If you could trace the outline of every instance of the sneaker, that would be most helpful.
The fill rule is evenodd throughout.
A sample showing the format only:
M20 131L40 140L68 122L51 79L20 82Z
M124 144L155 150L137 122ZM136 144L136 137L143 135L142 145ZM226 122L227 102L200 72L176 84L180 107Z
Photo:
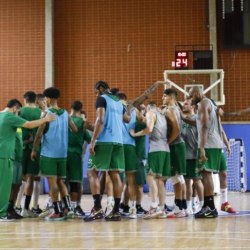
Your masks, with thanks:
M108 204L105 210L105 214L106 216L110 214L112 212L113 208L112 204Z
M101 208L97 210L94 209L96 208L92 208L90 215L86 216L83 220L86 222L88 222L93 221L98 219L102 219L104 218L104 214L102 208Z
M137 211L136 207L131 207L129 210L129 216L128 217L132 219L137 219Z
M81 207L79 205L75 207L74 210L74 216L77 217L84 217L85 215L85 214Z
M180 210L178 206L175 206L174 210L171 212L167 214L167 218L182 218L187 216L184 210Z
M159 207L156 208L150 207L149 211L147 213L143 218L146 219L150 219L158 217L162 212L159 208Z
M172 209L165 204L164 207L166 213L172 212Z
M42 210L43 211L39 214L39 218L44 218L49 215L53 213L54 211L53 206L47 206L46 208Z
M113 210L110 214L105 217L105 220L108 221L121 221L121 216L120 212L116 212Z
M147 211L142 208L141 205L136 205L137 213L137 215L143 215L147 213Z
M31 210L34 214L39 215L44 211L38 207L40 206L38 204L37 209L33 208L31 209L33 210Z
M70 208L64 208L63 211L64 217L67 219L72 219L74 216L74 211Z
M195 214L194 213L193 208L192 207L188 207L186 211L185 209L185 211L187 215L187 216Z
M162 219L163 219L167 218L167 214L164 208L162 211L161 209L161 213L157 216L157 218Z
M119 209L120 208L122 210L123 210L125 206L124 203L120 203Z
M51 214L44 219L47 221L63 221L65 218L63 214L61 213L57 214L53 213Z
M226 202L222 204L221 207L221 211L227 212L230 213L236 213L236 210L227 202Z
M5 216L0 216L0 221L5 222L11 222L15 221L15 217L14 219L11 215L7 215Z
M129 209L130 209L128 205L124 205L122 213L123 216L128 216L129 214Z
M207 206L205 207L203 207L199 212L195 214L195 218L214 218L218 217L218 213L216 209L212 210Z
M8 215L14 219L18 219L16 220L21 219L23 218L20 214L19 215L13 207L12 209L8 210Z
M21 215L22 209L21 205L20 207L16 207L14 208L16 212L20 215Z
M31 211L32 210L28 210L25 208L24 207L21 213L21 216L24 218L34 218L38 216Z

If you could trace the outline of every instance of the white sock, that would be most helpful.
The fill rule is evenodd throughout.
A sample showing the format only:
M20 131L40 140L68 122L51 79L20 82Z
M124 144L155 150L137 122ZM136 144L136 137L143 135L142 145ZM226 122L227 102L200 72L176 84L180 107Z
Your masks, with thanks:
M228 201L227 192L228 194L227 189L227 188L223 189L220 189L221 197L221 202L222 204Z
M76 202L76 206L81 206L81 200L79 200Z
M107 199L107 206L112 206L114 202L114 197L112 196L108 196Z
M196 196L194 197L192 197L192 204L195 204L197 199L196 200Z
M158 202L152 202L151 205L152 208L157 208L158 206Z
M199 206L202 208L204 204L204 200L201 200Z
M192 201L191 200L188 200L186 201L187 205L187 209L192 209Z
M19 207L17 208L21 207L21 202L24 194L24 190L26 183L27 182L22 181L22 183L20 187L16 201L16 207Z
M130 199L129 204L129 205L131 208L135 208L136 206L136 201L131 201Z
M159 207L161 211L165 210L165 207L166 206L163 205L159 206Z
M77 204L77 202L71 201L71 206L73 209L76 208Z
M40 181L34 181L33 190L33 196L32 194L33 198L33 208L36 209L38 208L38 201L40 193Z

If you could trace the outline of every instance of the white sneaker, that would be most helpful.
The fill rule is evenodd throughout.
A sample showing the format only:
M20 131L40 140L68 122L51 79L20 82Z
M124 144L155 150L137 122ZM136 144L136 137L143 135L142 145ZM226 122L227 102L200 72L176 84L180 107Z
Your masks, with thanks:
M163 219L167 218L167 212L166 214L165 209L164 209L159 212L161 212L157 217L157 218L162 219Z
M193 207L189 207L189 209L188 207L186 211L185 211L187 215L187 216L195 214L194 213L194 212L192 208Z
M108 203L105 211L106 216L107 216L112 212L113 208L112 204L110 203L109 205Z
M130 207L129 212L129 216L128 217L132 219L136 219L137 217L137 209L134 207Z
M48 216L54 212L53 206L47 206L46 208L41 211L43 212L39 214L39 218L44 218Z
M186 214L184 210L180 210L178 206L174 206L176 207L174 209L171 213L167 214L167 218L181 218L186 217Z
M25 218L34 218L38 216L34 214L31 210L27 210L26 208L23 208L21 214L22 217Z
M147 213L143 218L146 219L150 219L158 217L162 212L159 207L155 208L150 207L149 211Z

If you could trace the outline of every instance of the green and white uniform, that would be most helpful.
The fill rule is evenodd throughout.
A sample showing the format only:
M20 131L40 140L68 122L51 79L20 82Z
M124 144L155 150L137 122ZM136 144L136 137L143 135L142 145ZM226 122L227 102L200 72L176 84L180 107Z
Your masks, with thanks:
M75 124L78 129L78 133L74 133L69 129L68 151L67 162L67 180L70 182L77 182L81 183L83 178L83 173L82 154L82 150L85 139L88 143L91 141L91 137L88 131L87 130L83 131L84 122L82 118L75 116L71 116L71 118Z
M185 175L186 173L186 150L185 143L181 136L182 122L181 115L179 107L175 106L169 108L173 109L176 115L177 119L178 126L180 130L180 132L176 139L170 144L171 166L171 176L180 175Z
M185 178L188 179L200 178L200 172L198 166L197 158L198 140L198 134L196 126L192 126L184 122L182 124L182 137L184 140L186 147L186 173ZM190 117L191 120L196 121L196 116L195 114Z
M32 161L30 156L33 147L33 143L32 142L27 144L24 143L23 152L23 158L22 162L23 168L23 175L30 175L34 176L39 174L39 154L35 161ZM20 116L26 120L31 121L40 119L41 115L41 111L39 108L33 107L22 107L20 112ZM34 139L38 128L30 129L23 128L22 133L23 141L27 141L32 137Z
M167 142L167 121L165 115L161 113L158 111L152 111L155 113L156 117L156 122L155 122L153 130L149 137L149 147L148 162L148 166L147 173L155 176L164 178L165 179L170 176L171 172L170 171L170 159L169 146Z
M13 178L13 163L15 151L16 133L17 128L23 126L27 121L9 112L0 112L0 217L6 216L8 205L11 189Z
M218 120L218 116L216 111L217 107L214 105L210 99L206 98L209 102L211 107L211 111L210 113L208 130L207 135L207 141L205 145L205 150L206 156L208 159L208 161L204 163L204 162L200 163L199 161L199 166L200 170L204 170L214 172L218 172L220 167L221 159L221 155L222 157L221 151L223 147L223 142L221 137L221 133ZM198 141L198 147L200 147L201 141L202 129L202 125L200 119L199 112L197 118ZM200 155L200 150L198 150L198 158Z

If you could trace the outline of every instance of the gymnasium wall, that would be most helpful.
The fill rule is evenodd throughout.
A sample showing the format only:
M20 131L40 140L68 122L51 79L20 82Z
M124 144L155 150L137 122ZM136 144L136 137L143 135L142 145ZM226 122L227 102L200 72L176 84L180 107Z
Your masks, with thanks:
M3 109L6 105L8 99L13 98L18 98L22 101L23 93L28 90L42 91L44 84L44 42L45 38L44 31L44 0L0 0L0 109Z

